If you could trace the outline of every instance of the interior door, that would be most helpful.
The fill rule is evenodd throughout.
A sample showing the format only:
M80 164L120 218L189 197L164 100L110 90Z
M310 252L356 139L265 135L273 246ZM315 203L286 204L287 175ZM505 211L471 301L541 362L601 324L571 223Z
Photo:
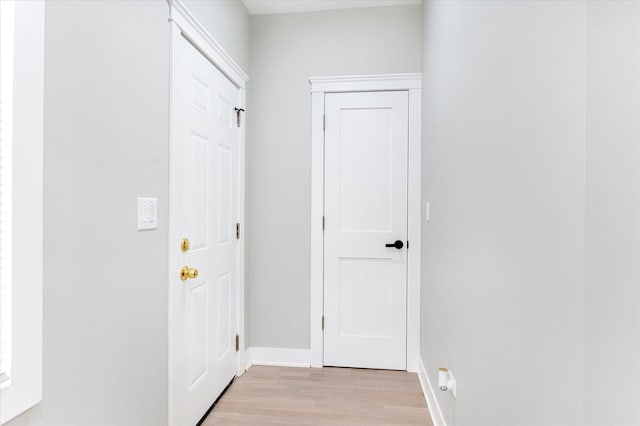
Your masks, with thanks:
M392 92L338 93L325 95L325 209L324 354L324 365L406 370L407 220L408 100L407 91Z
M234 111L239 91L203 54L181 35L174 35L172 67L172 86L171 97L172 109L170 163L170 284L171 288L170 305L170 423L175 426L192 426L197 423L233 378L236 371L235 336L236 329L237 253L235 228L237 209L238 130Z

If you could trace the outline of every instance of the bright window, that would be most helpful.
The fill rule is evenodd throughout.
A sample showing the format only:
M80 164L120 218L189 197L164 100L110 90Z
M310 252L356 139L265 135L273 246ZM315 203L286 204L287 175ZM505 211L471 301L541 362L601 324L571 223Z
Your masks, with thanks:
M0 424L5 423L42 400L42 283L42 247L43 129L44 83L44 0L20 1L0 0L0 388Z

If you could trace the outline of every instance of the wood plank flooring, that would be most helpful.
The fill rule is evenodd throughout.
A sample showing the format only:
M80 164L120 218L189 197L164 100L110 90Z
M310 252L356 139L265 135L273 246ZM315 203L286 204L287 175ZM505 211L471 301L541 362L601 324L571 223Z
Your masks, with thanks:
M415 425L432 426L418 379L416 374L398 371L353 369L347 368L291 368L254 366L234 382L201 425L312 425L316 426L373 425Z

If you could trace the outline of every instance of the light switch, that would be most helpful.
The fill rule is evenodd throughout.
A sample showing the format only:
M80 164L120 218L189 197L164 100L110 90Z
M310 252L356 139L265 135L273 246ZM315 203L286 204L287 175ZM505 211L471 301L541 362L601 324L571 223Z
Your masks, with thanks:
M137 231L144 230L157 229L158 215L158 202L157 198L153 198L137 197Z
M426 222L429 222L430 220L430 203L428 202L426 202L425 207L425 218Z

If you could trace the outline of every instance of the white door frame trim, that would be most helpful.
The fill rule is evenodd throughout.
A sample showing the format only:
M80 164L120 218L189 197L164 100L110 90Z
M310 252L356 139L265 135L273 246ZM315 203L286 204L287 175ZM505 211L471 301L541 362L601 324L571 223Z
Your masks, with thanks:
M168 0L170 9L169 14L169 21L176 25L179 29L181 34L186 38L197 48L224 74L240 89L245 90L249 77L243 70L211 35L206 29L188 9L184 4L182 0Z
M324 209L324 113L325 93L380 91L408 91L409 101L409 145L408 168L408 240L411 246L408 251L407 326L407 371L417 372L420 347L420 279L421 235L421 73L398 74L322 77L310 78L312 105L312 145L311 196L311 267L310 282L311 286L310 315L310 354L312 367L324 367L323 354L324 348L322 322L324 302L323 298L324 272L324 242L322 224Z
M176 42L182 37L186 38L195 47L238 88L236 108L246 109L246 85L249 77L242 69L211 35L186 7L181 0L168 0L169 10L170 40L170 89L169 132L169 183L174 175L172 168L171 155L174 145L173 125L174 115L171 96L173 72L173 52ZM244 232L241 232L237 247L238 268L237 273L237 304L236 333L240 335L239 350L236 355L236 370L238 376L244 373L246 365L244 310L244 268L245 262L244 249L245 241ZM238 180L238 201L236 222L241 224L241 231L243 230L245 221L245 135L246 121L243 115L238 138L239 149ZM172 317L172 304L173 300L170 283L177 272L171 269L173 264L170 260L168 271L168 310L169 314L168 329L168 358L169 422L171 422L172 392L172 360L171 353L172 335L171 331ZM169 242L169 259L176 254L176 247L171 244L173 229L171 220L173 213L171 209L171 186L170 184L169 201L169 224L168 228Z

